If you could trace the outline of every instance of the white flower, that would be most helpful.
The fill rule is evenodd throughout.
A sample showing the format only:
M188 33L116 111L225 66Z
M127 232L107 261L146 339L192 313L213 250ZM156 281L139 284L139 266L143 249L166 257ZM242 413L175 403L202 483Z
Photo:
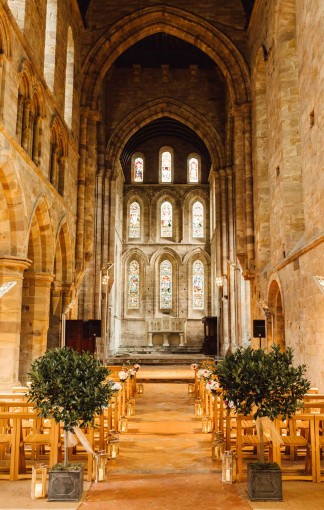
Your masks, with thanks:
M128 369L128 374L132 377L134 377L136 373L136 370L134 369Z
M204 369L199 369L197 372L197 377L199 378L203 377Z
M112 387L111 389L114 391L120 391L122 388L122 386L120 382L115 382Z
M212 380L208 380L210 381L207 381L206 385L206 389L210 391L217 390L219 386L217 382L218 381Z
M198 368L198 364L196 363L192 363L190 367L192 370L197 370Z
M212 375L212 371L207 369L199 369L197 373L197 377L200 378L202 377L206 379L210 379L208 378Z
M125 381L128 377L128 372L123 370L119 372L118 373L119 378L121 381Z
M140 365L138 364L134 364L133 368L137 371L140 369Z
M235 407L235 405L233 401L231 400L229 401L225 401L225 404L227 408L234 409Z

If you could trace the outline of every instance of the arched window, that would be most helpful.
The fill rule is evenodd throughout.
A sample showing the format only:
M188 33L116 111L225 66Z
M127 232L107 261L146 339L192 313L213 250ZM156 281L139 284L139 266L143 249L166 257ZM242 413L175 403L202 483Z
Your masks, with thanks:
M188 162L188 171L189 183L198 183L199 181L199 163L197 158L195 157L191 157Z
M48 86L53 93L54 87L55 65L56 42L57 20L57 0L47 0L46 21L45 45L44 66L44 76Z
M172 309L172 266L170 261L164 260L160 266L160 309Z
M138 156L139 157L135 157L133 161L133 182L143 182L144 174L144 162L143 158Z
M67 53L66 62L66 70L65 93L64 118L69 128L73 127L72 126L73 96L74 78L74 43L73 34L70 26L68 29Z
M193 204L192 211L192 237L195 238L203 238L204 236L204 208L201 202L198 201Z
M204 309L204 265L200 260L196 260L193 264L192 275L193 302L193 309Z
M128 278L128 309L139 309L140 299L140 269L139 264L136 260L132 260L129 265Z
M164 183L172 182L172 157L171 152L167 151L163 151L161 155L161 182L166 182Z
M129 238L140 238L140 216L141 212L139 203L135 201L130 204L129 213Z
M166 201L162 203L161 208L161 237L168 237L166 238L172 237L172 206L170 202Z

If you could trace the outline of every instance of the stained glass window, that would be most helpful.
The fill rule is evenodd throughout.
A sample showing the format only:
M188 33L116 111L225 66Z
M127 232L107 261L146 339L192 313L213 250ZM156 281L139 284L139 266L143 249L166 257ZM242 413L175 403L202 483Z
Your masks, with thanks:
M198 169L198 159L193 157L194 158L190 158L188 163L189 169L189 181L190 183L194 183L198 182L199 178Z
M162 203L161 208L161 237L172 237L172 206L170 202L166 201Z
M130 204L129 213L129 238L140 238L140 206L138 202L133 202Z
M144 162L142 157L137 157L134 159L133 166L133 181L136 182L143 182L144 164Z
M166 151L162 153L161 160L161 182L172 182L172 157L170 152Z
M139 309L140 294L140 290L139 286L140 282L140 271L139 264L136 260L132 260L129 265L128 284L128 309Z
M193 204L192 211L192 234L193 238L200 238L204 237L204 208L201 202L198 201Z
M204 266L202 262L197 259L193 264L193 271L192 275L193 281L192 280L193 288L193 309L204 309Z
M164 260L160 266L160 309L172 309L172 266L170 261Z

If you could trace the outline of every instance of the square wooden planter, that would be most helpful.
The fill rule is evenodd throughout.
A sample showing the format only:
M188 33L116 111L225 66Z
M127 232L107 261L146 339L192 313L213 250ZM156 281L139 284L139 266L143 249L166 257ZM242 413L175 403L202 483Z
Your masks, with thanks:
M249 499L252 501L282 501L282 473L279 466L275 469L271 468L265 469L256 469L253 463L248 463L248 471L247 488Z
M49 470L48 496L48 501L79 501L82 495L83 491L84 467L83 465L77 470L65 470L61 471Z

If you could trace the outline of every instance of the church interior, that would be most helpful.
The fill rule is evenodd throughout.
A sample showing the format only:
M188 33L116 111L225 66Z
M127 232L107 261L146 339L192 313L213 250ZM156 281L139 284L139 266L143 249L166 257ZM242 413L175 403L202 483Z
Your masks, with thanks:
M153 0L1 0L0 9L0 349L1 356L0 391L27 384L31 363L49 349L80 341L91 344L98 358L106 364L113 359L167 359L170 365L205 354L220 358L240 347L293 349L295 363L306 365L311 385L324 393L324 155L323 132L324 111L323 0L214 0L208 1L176 0L169 3Z

